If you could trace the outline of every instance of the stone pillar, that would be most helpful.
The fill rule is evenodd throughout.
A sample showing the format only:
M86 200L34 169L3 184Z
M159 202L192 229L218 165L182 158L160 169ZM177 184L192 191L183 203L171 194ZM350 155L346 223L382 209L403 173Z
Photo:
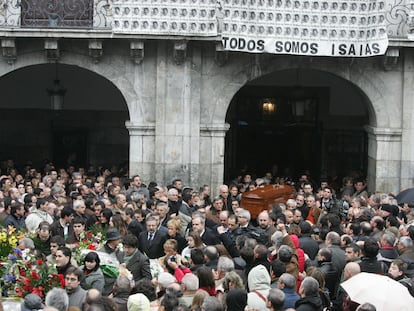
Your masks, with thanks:
M223 183L224 173L224 164L225 142L225 135L230 127L230 125L226 123L224 124L203 124L200 128L200 169L201 175L206 177L205 183L209 184L211 188L211 192L213 196L218 195L218 187Z
M383 192L391 192L398 193L400 188L401 168L401 152L402 130L398 128L382 128L367 126L364 127L368 134L368 190L372 192L376 191Z
M155 124L135 124L127 120L125 124L129 132L130 136L129 165L129 175L132 176L136 174L140 175L142 179L145 183L155 180Z
M414 144L412 143L414 140L414 88L412 87L414 83L414 77L413 73L414 69L414 53L409 50L405 51L402 60L404 62L403 66L402 91L402 130L403 128L402 136L401 159L401 183L400 185L401 189L406 188L410 188L414 186Z

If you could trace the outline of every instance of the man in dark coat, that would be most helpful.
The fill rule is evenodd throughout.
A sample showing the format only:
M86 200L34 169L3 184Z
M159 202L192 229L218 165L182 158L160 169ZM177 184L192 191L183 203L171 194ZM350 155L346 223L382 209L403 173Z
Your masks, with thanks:
M337 271L342 271L346 263L346 260L345 251L340 247L341 239L338 233L332 231L327 234L325 243L327 247L332 253L332 262L335 267Z
M124 256L123 260L126 265L126 267L132 274L136 284L140 279L145 278L151 280L152 278L150 267L149 259L143 254L139 251L138 246L138 238L132 234L128 234L123 238Z
M321 299L319 295L319 284L317 280L312 277L306 277L302 282L299 289L299 293L301 297L300 299L296 301L295 306L296 311L323 311L323 304Z
M317 254L319 249L319 245L311 236L311 232L312 228L309 222L303 221L300 223L301 235L299 241L300 248L302 248L307 255L308 255L311 260L314 260Z
M146 231L139 233L139 247L140 251L146 255L151 259L155 259L164 256L164 252L163 245L167 239L167 235L164 231L157 230L157 221L155 217L151 216L146 219Z
M200 213L196 212L192 214L192 229L200 234L200 236L204 244L209 245L213 245L220 244L220 240L218 236L217 231L215 231L205 226L206 219Z
M318 268L324 273L325 277L325 281L326 287L329 291L330 299L333 300L337 291L339 285L340 277L340 272L338 272L332 262L332 253L330 249L326 248L323 248L319 250L317 257L318 263Z
M377 256L379 251L379 247L377 242L370 238L364 242L364 245L362 250L363 256L360 263L359 262L361 272L365 272L379 274L386 274L388 270L386 264L377 260Z

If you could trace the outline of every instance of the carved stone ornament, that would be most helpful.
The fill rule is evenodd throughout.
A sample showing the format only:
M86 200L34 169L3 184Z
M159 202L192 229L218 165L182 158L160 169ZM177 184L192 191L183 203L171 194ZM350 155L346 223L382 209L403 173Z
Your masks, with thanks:
M48 60L49 61L56 61L59 59L60 55L60 53L57 39L45 39L45 43L44 46L46 53L46 57Z
M94 62L94 63L98 63L103 55L102 40L90 40L89 43L89 54L92 58Z
M17 52L16 48L15 39L13 38L6 38L8 39L3 39L1 40L2 52L3 57L7 62L9 64L13 64L14 62L17 58Z

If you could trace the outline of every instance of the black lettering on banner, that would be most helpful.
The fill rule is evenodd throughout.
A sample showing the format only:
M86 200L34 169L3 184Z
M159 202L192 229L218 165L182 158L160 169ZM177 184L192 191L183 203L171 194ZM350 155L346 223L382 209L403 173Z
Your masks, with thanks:
M230 48L232 49L236 49L238 45L238 40L235 38L231 38L230 41Z
M371 49L369 44L366 44L365 53L365 55L371 55L372 53Z
M378 54L380 51L379 44L377 43L373 43L372 47L373 51L374 54Z
M239 38L238 43L238 48L243 50L246 46L246 40L242 38Z
M256 46L256 42L253 40L249 40L247 44L247 48L250 52L251 51L255 50Z
M222 40L224 50L226 47L227 49L227 41L230 39L227 37L223 37Z
M308 53L309 49L309 46L307 42L303 42L305 43L301 43L300 47L301 53Z
M285 52L291 53L290 52L292 47L292 45L290 41L286 41L284 44L284 48Z
M264 40L258 40L257 45L257 50L260 51L264 51Z
M283 52L283 42L279 41L276 41L275 44L275 51L279 53Z
M338 48L339 55L346 55L347 51L346 50L346 44L340 44L338 47Z
M311 54L317 54L318 50L318 44L316 43L312 43L310 47L311 51L310 50Z
M351 44L349 48L348 55L356 55L355 45L353 44Z
M296 41L293 41L292 44L292 52L296 54L299 54L300 52L300 43Z

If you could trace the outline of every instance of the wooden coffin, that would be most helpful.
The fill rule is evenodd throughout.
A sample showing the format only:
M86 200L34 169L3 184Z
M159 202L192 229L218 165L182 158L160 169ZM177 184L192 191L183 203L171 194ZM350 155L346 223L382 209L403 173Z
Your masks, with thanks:
M258 214L264 210L271 210L273 204L284 203L289 199L294 198L295 192L295 188L291 186L287 185L267 185L248 192L243 193L241 200L241 207L248 210L251 214L251 218L253 219L257 218Z

